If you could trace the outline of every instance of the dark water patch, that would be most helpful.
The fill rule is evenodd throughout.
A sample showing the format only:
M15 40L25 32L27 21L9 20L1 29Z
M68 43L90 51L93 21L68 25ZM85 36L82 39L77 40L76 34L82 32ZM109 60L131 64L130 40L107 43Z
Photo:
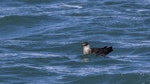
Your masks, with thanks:
M2 48L9 50L13 52L14 51L21 51L25 50L25 51L29 49L25 49L28 47L32 48L29 50L34 49L30 46L30 43L26 43L24 42L20 44L22 45L15 44L19 42L14 43L12 42L8 42L6 43L4 44L6 45L1 45ZM34 43L34 42L33 41L33 43Z
M104 5L118 5L128 3L125 1L111 1L113 2L109 1L108 2L104 2Z
M73 54L73 53L78 53L81 50L81 46L80 46L81 44L79 43L66 44L66 45L64 45L59 48L59 51L64 51L64 52L68 52L69 53L69 52ZM62 49L65 49L65 50ZM67 50L65 51L65 50Z
M128 3L124 4L122 4L122 7L126 8L130 8L137 9L146 7L146 8L150 6L145 5L150 3L145 1L147 0L139 2L137 1L128 1ZM143 6L143 4L144 4L144 5Z
M72 60L61 63L56 63L53 65L64 65L70 68L81 68L88 65L86 64L90 64L87 62L87 63L80 60L81 61L75 61L73 60L71 61Z
M8 6L13 7L19 7L23 5L23 4L14 0L15 1L10 1L12 0L3 2L3 6L8 7Z
M0 75L0 79L1 83L8 83L9 82L11 84L13 82L17 84L17 83L21 81L21 79L17 77L13 76L13 77L10 75L2 75L1 77Z
M135 54L142 55L148 53L149 53L150 48L145 46L141 46L140 48L136 48L134 52L132 53Z
M78 24L74 26L73 25L68 27L62 28L57 31L56 32L56 33L65 34L70 34L77 33L75 34L80 33L82 33L79 31L82 31L82 30L80 26L78 26ZM68 32L65 31L70 31ZM75 31L75 29L76 29L76 30ZM81 29L81 30L80 30L80 29Z
M76 81L82 78L82 76L77 76L72 75L68 76L63 76L63 79L58 80L61 81L61 82L66 84L70 84L74 81Z
M44 16L7 16L3 18L0 19L1 24L0 22L1 29L0 27L1 32L0 30L1 35L1 39L11 39L18 38L22 38L26 39L24 37L33 35L37 35L37 33L40 33L41 35L41 33L49 30L50 31L54 29L50 27L42 28L44 27L40 27L40 26L48 23L52 25L51 26L55 23L59 23L60 21L60 24L63 20L62 19L57 17L58 18L46 16L42 15Z
M111 75L107 74L96 76L90 76L84 77L80 79L73 82L67 83L70 84L77 84L75 83L79 84L88 83L100 84L98 83L104 84L108 84L112 83L112 82L116 84L121 84L119 83L123 84L127 84L126 83L130 84L134 84L134 83L138 84L145 83L145 84L150 82L149 79L149 75L147 74L142 74L134 73L136 74L132 73L134 74L117 74L113 75L109 74Z
M112 58L110 57L112 56L107 56L103 58L104 59L100 58L102 59L95 62L96 64L105 65L103 66L107 65L111 65L115 64L113 65L123 63L123 61Z
M14 40L21 40L21 41L32 41L32 42L45 41L46 39L49 39L48 36L45 36L41 34L42 32L44 32L44 28L43 29L40 29L34 32L37 32L37 34L35 33L35 34L31 34L31 35L30 34L28 36L25 36L24 37L22 36L23 37L15 38ZM43 31L42 31L43 30ZM40 33L40 34L39 34Z
M69 53L75 53L79 52L80 47L81 49L80 44L77 44L76 48L72 48L73 44L72 43L72 47L71 44L66 42L67 41L49 42L45 41L45 40L42 42L38 40L37 41L35 40L36 41L27 40L23 39L25 40L15 40L5 41L5 44L4 45L0 45L2 47L0 48L6 49L13 52L14 51L19 51L17 52L21 51L19 52L27 51L32 52L30 51L37 52L51 52L55 53L54 52L58 53L63 52L61 53L66 53L70 51L72 51ZM3 43L3 42L4 41L0 42ZM65 48L67 49L64 49Z
M58 75L56 73L52 73L41 69L35 68L34 69L32 65L32 69L31 67L20 66L16 66L16 67L5 68L1 68L0 71L3 71L3 73L1 73L0 79L1 83L7 83L14 84L14 83L16 84L25 83L29 82L29 79L31 84L31 79L32 81L33 82L37 79L37 78L42 77L42 78L47 77L45 78L53 76L56 75L54 76ZM35 80L32 79L33 77Z
M144 22L147 26L148 25L150 24L150 17L148 17L148 18L144 20Z
M18 66L14 67L2 68L1 69L0 71L4 73L2 74L10 74L18 76L32 76L32 77L36 76L47 75L51 75L49 73L44 71L45 70L39 70L41 69L31 67L23 66Z
M131 55L134 51L134 49L122 48L124 49L118 49L115 51L113 51L117 54L115 55L123 55L121 54L126 55Z
M131 24L127 23L112 23L114 24L110 25L111 27L118 28L125 28L130 27Z
M58 63L62 64L60 63L64 64L62 63L69 61L69 58L67 57L62 56L58 57L56 56L55 58L52 54L52 58L50 54L49 57L45 57L43 54L43 57L39 57L33 58L29 57L31 58L24 58L17 61L18 62L22 64L23 62L23 64L26 63L34 65L46 65L44 66L54 64L60 64Z
M61 42L63 41L58 42L60 41L56 42L58 43L55 43L51 42L53 43L48 43L44 42L36 45L37 44L34 45L35 44L31 44L32 46L29 47L33 48L29 50L33 51L38 52L36 51L41 52L46 52L47 51L48 52L57 53L61 54L59 53L66 55L75 55L73 54L78 55L81 50L80 51L81 47L80 44L76 43L71 44L73 43L68 43L65 41ZM41 47L37 47L40 45L44 45ZM74 44L77 46L72 45ZM71 47L74 46L74 48Z
M29 4L37 4L46 3L55 2L52 0L41 0L43 1L39 0L19 0L17 1L23 2Z
M52 20L59 21L61 20L58 18L51 17L44 15L40 16L7 16L0 19L0 26L5 26L3 25L12 26L24 26L28 25L29 26L38 25L38 23L43 23L43 21L46 22L46 21L53 22Z

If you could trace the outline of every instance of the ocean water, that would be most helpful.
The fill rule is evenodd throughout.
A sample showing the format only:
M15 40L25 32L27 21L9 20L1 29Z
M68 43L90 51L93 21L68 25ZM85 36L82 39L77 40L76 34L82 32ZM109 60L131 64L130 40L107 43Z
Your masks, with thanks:
M150 84L150 0L73 0L7 0L1 0L0 7L0 84ZM92 47L96 47L113 46L114 51L109 54L105 57L98 57L94 55L82 55L82 48L81 44L86 41L90 43Z

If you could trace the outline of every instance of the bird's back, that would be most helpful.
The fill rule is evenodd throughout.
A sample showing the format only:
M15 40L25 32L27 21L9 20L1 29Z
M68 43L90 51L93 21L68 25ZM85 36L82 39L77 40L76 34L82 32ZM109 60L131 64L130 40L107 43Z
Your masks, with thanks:
M91 48L91 52L96 54L97 55L105 56L106 55L113 51L113 48L112 47L108 47L106 46L102 48Z

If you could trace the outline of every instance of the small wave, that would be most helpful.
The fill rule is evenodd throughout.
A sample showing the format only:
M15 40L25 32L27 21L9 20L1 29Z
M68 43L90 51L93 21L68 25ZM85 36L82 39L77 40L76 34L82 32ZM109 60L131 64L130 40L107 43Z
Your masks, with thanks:
M150 12L150 10L148 9L137 9L138 12Z
M71 8L75 8L80 9L84 7L77 5L72 5L63 3L62 6L63 7Z
M47 52L47 54L39 53L20 53L23 55L28 55L36 57L61 57L61 55L52 54L48 54Z
M0 57L13 56L19 55L16 53L4 53L2 54L1 52Z

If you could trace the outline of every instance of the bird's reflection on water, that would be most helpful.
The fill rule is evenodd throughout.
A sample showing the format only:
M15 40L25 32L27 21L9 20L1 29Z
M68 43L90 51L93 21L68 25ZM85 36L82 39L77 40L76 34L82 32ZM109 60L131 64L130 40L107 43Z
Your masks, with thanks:
M89 62L89 58L82 58L83 62Z

